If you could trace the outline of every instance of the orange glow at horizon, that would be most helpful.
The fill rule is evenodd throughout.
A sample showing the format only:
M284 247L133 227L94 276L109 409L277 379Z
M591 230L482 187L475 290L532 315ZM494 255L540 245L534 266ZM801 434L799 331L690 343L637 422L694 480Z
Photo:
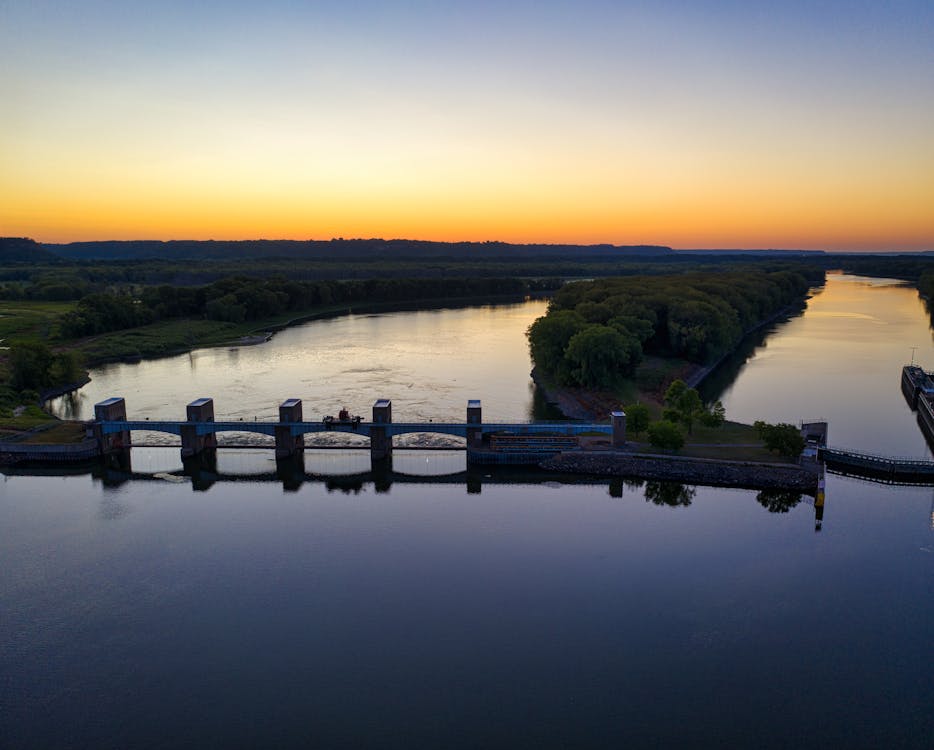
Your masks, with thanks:
M588 244L653 244L684 248L788 248L842 250L934 250L934 100L930 98L929 40L910 16L886 29L866 8L853 34L810 36L814 20L810 7L787 19L776 6L774 25L733 6L721 16L598 4L587 13L543 6L539 19L508 9L451 15L441 8L431 24L400 11L370 29L368 13L279 4L271 14L245 6L230 10L224 33L218 35L211 2L193 14L202 26L188 28L171 9L153 6L150 28L111 14L107 3L79 10L63 4L52 16L33 16L28 3L11 10L11 23L0 27L0 102L0 234L49 242L120 239L327 239L332 237ZM875 57L859 40L864 25L883 51Z
M628 195L625 190L598 185L568 193L550 186L484 191L483 186L438 187L435 191L399 190L386 193L344 185L342 189L303 192L238 189L186 183L173 190L152 185L131 190L103 184L82 189L64 183L35 195L0 193L0 233L9 236L28 236L41 242L137 239L260 239L397 238L440 241L499 241L519 243L620 244L652 244L676 247L922 250L931 249L934 236L934 195L914 195L913 200L893 195L882 205L875 195L851 191L834 200L833 190L812 190L793 197L776 196L767 186L730 190L728 186L709 187L701 200L674 191Z

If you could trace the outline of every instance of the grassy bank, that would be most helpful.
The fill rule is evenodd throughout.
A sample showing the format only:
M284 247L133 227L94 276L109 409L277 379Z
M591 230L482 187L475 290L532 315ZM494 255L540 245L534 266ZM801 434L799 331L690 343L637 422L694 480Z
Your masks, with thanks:
M731 421L727 421L719 427L713 428L695 424L692 434L686 435L685 445L676 454L685 457L739 461L751 461L769 463L788 463L788 458L766 450L757 432L752 425ZM633 446L641 452L658 453L658 449L651 446L645 439L644 435L631 436Z

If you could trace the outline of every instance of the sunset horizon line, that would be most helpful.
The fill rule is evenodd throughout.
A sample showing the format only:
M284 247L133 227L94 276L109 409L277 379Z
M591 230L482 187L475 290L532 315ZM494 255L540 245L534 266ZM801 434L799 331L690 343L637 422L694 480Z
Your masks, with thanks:
M0 237L30 240L40 245L67 245L89 243L124 243L143 242L162 243L217 242L221 243L232 242L322 242L401 242L447 244L496 244L518 246L614 247L618 248L641 247L665 249L675 252L708 252L712 253L733 252L790 252L836 254L916 254L934 252L934 244L909 248L903 247L852 247L844 248L806 244L761 244L739 245L734 244L712 245L675 245L654 241L597 241L575 240L455 239L440 239L429 237L407 236L337 236L327 237L249 236L230 237L216 236L202 237L192 236L158 237L135 236L131 237L109 237L90 239L40 239L34 236L9 234Z

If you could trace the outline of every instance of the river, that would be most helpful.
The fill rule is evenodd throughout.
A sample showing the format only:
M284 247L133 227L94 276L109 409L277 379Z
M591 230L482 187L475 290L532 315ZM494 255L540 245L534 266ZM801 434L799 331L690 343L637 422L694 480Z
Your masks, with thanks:
M0 487L0 745L13 747L178 746L382 747L931 747L934 731L931 626L934 616L934 510L930 488L891 487L830 475L822 524L812 501L765 497L749 491L533 477L521 472L472 472L467 481L436 476L460 469L461 452L397 451L391 476L339 476L365 468L365 451L309 451L305 468L334 478L291 483L247 480L275 467L267 449L219 450L218 473L205 482L6 474ZM301 397L308 417L333 413L343 404L364 415L377 397L392 398L394 419L461 419L468 398L482 398L485 419L527 419L536 410L523 331L545 306L530 304L340 318L283 330L267 344L101 368L78 396L57 406L83 417L101 397L125 395L131 417L180 418L192 397L214 395L219 418L269 419L283 398ZM924 366L934 365L929 318L915 290L890 282L831 275L803 313L763 330L705 386L735 420L828 418L832 443L886 453L930 455L899 389L900 366L913 355ZM133 471L151 474L179 467L177 448L142 448L133 451Z

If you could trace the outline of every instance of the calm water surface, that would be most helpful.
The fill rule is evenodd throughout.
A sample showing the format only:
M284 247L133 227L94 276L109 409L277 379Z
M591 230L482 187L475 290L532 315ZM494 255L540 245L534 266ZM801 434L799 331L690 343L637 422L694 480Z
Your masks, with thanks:
M365 468L366 452L310 451L305 468L335 477L293 485L243 480L274 469L267 451L222 451L207 481L7 475L0 486L0 743L10 747L899 747L930 748L934 742L934 541L932 489L889 487L830 476L821 532L815 534L815 508L805 500L771 513L754 491L533 479L520 473L472 473L466 481L413 476L457 470L462 453L397 452L390 476L336 476ZM523 330L543 309L538 305L354 318L317 323L280 334L267 346L208 352L98 372L77 409L108 395L126 395L131 414L178 417L192 396L215 395L219 414L263 417L288 395L304 397L307 415L343 403L364 414L376 395L393 398L395 413L435 419L460 417L466 399L481 396L486 418L526 418L532 405ZM774 326L763 347L751 343L748 362L728 364L723 402L734 419L829 417L832 440L871 450L925 455L913 416L898 394L899 367L918 345L917 360L934 365L928 318L914 290L834 276L802 316ZM179 467L177 449L135 449L133 471L150 474Z

